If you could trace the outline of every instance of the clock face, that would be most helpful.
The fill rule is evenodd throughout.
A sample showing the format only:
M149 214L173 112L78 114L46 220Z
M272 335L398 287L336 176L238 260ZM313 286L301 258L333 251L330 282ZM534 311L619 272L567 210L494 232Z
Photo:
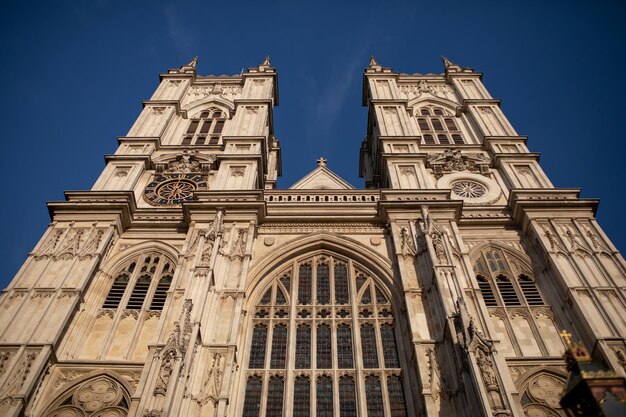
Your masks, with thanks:
M207 182L201 175L195 174L165 174L156 177L152 182L148 184L144 192L144 198L150 205L169 206L175 206L192 199L194 191L207 188Z

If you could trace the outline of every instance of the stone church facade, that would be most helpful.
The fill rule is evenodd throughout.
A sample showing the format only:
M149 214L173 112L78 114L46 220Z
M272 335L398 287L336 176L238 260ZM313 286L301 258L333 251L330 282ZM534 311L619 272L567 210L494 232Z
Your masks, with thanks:
M288 189L275 188L281 167L280 143L274 135L273 112L278 103L277 73L268 60L236 76L198 76L195 61L161 75L159 86L113 155L107 155L105 168L91 190L66 192L65 201L48 203L52 222L0 299L0 416L99 417L148 416L243 417L563 416L558 402L566 379L560 330L569 330L604 364L622 374L626 369L625 262L594 219L597 200L579 198L579 189L555 189L540 167L537 154L530 151L481 82L481 74L444 59L445 74L399 74L372 59L363 76L363 105L368 108L367 134L360 149L360 170L367 188L358 190L332 172L322 157L312 172Z

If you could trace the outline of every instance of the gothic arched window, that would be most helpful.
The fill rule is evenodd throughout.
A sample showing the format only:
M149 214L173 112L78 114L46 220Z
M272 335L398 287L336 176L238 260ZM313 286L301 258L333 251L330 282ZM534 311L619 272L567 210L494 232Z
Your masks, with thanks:
M182 145L218 145L222 132L226 118L223 112L215 108L212 108L208 110L201 112L199 116L196 118L191 119L187 130L182 141Z
M128 310L139 310L143 308L159 311L163 309L167 297L167 293L172 283L174 269L173 262L161 254L151 252L138 255L130 261L126 265L116 276L102 307L106 309L115 309L121 306Z
M560 356L562 343L558 334L558 325L551 308L544 302L531 271L530 263L521 254L514 250L493 245L484 247L472 255L476 281L486 307L489 309L489 316L493 326L494 336L502 341L501 351L504 356Z
M522 262L511 254L496 248L488 248L481 251L474 261L474 269L477 274L476 278L484 300L487 307L505 306L509 307L545 305L541 297L534 281L527 272L522 271ZM517 279L511 278L517 276Z
M318 417L356 416L361 406L367 408L369 417L407 415L393 311L389 296L376 278L351 261L326 253L292 262L291 268L281 271L262 292L256 306L252 310L252 322L247 360L248 368L244 402L244 416L279 416L291 409L294 417L312 415L314 409ZM259 379L261 398L267 398L261 411L246 412L258 403ZM356 371L360 369L367 369L365 374ZM339 398L334 404L334 394Z
M424 144L454 144L456 145L465 143L461 132L455 119L456 117L448 110L440 107L432 106L428 106L420 109L417 115L417 122L422 135Z

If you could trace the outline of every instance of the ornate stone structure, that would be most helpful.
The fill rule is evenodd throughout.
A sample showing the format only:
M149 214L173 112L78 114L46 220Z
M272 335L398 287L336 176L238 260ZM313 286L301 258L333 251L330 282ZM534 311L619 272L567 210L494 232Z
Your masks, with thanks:
M444 74L399 74L372 59L364 74L363 104L369 109L368 130L360 151L360 169L367 189L356 189L331 171L332 162L319 157L316 169L288 189L275 189L282 161L271 115L278 104L276 71L268 60L235 76L199 76L197 59L161 75L160 85L114 153L91 190L66 192L65 201L49 203L52 223L0 299L0 415L43 417L194 416L198 417L351 416L563 416L558 400L567 377L559 331L566 328L609 368L623 376L626 368L625 262L593 218L598 201L579 198L578 190L554 188L526 144L526 138L517 134L481 82L481 74L444 59Z

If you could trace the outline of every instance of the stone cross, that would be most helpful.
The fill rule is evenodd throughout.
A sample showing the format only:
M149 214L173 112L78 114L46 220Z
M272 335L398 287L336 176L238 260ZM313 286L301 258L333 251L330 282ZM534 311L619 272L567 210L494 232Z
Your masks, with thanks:
M328 160L322 157L321 157L316 161L319 167L320 166L326 166L327 161Z

